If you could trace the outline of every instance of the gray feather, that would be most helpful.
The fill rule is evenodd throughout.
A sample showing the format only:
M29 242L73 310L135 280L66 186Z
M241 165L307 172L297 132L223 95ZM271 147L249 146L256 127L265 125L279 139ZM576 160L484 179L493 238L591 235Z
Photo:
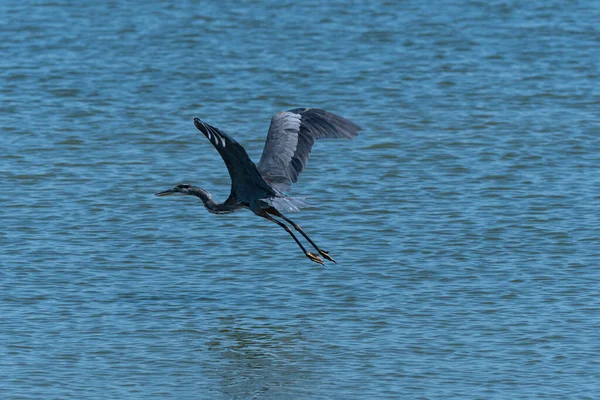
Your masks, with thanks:
M290 189L292 183L296 182L300 174L306 166L315 139L330 138L342 138L353 139L361 128L357 125L340 116L320 109L298 108L277 114L272 118L263 153L257 167L264 179L279 191L284 192Z

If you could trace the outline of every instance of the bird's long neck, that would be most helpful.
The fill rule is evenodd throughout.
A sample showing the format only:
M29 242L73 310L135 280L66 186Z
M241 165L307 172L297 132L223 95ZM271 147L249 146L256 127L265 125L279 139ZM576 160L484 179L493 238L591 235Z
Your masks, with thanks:
M207 191L201 188L191 186L189 190L189 193L201 199L205 207L210 213L217 214L221 214L230 213L235 211L241 207L232 207L227 201L224 203L217 203L212 199L212 195Z

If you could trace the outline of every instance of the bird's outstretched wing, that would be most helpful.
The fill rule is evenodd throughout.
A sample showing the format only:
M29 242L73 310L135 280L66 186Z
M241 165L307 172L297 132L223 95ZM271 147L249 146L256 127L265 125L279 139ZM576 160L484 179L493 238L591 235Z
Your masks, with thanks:
M296 182L300 173L305 168L315 139L328 138L344 138L353 139L361 128L357 125L342 117L320 109L298 108L277 114L272 118L265 145L261 158L258 164L258 169L265 180L278 190L282 192L289 190L292 183Z
M225 163L232 181L232 194L236 195L238 199L249 202L253 198L260 198L273 193L264 181L256 166L249 157L243 146L236 141L224 132L215 127L195 118L194 124L209 140L218 151Z

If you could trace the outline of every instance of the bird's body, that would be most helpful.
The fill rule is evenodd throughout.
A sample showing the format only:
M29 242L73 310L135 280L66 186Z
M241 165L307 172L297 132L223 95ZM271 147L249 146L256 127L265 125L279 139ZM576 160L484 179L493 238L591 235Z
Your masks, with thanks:
M232 183L230 195L224 203L215 203L209 192L203 189L185 184L179 185L172 189L156 194L161 196L177 193L198 196L208 211L215 214L229 213L245 208L250 209L254 214L270 220L283 227L294 239L308 258L318 263L323 263L322 259L314 253L307 252L288 226L273 217L278 217L290 224L305 237L322 256L329 260L334 261L326 252L317 247L298 225L284 217L282 213L299 211L303 202L285 195L305 167L315 139L326 138L346 138L351 139L356 136L361 127L337 115L318 109L299 108L277 114L272 118L263 153L258 164L253 163L242 146L223 131L195 118L193 123L209 140L217 150L226 164Z

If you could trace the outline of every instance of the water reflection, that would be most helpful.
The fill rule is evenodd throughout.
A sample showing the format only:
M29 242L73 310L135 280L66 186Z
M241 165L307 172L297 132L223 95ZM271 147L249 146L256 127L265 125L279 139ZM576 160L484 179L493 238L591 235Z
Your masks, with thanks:
M220 339L207 343L208 350L215 353L214 357L208 357L211 361L207 367L208 371L220 384L220 391L231 398L255 399L262 398L278 398L284 395L290 398L305 398L315 394L314 390L320 386L319 377L313 370L315 360L307 350L307 339L300 333L290 334L285 327L272 325L266 320L259 324L246 317L230 317L219 318L219 329Z

